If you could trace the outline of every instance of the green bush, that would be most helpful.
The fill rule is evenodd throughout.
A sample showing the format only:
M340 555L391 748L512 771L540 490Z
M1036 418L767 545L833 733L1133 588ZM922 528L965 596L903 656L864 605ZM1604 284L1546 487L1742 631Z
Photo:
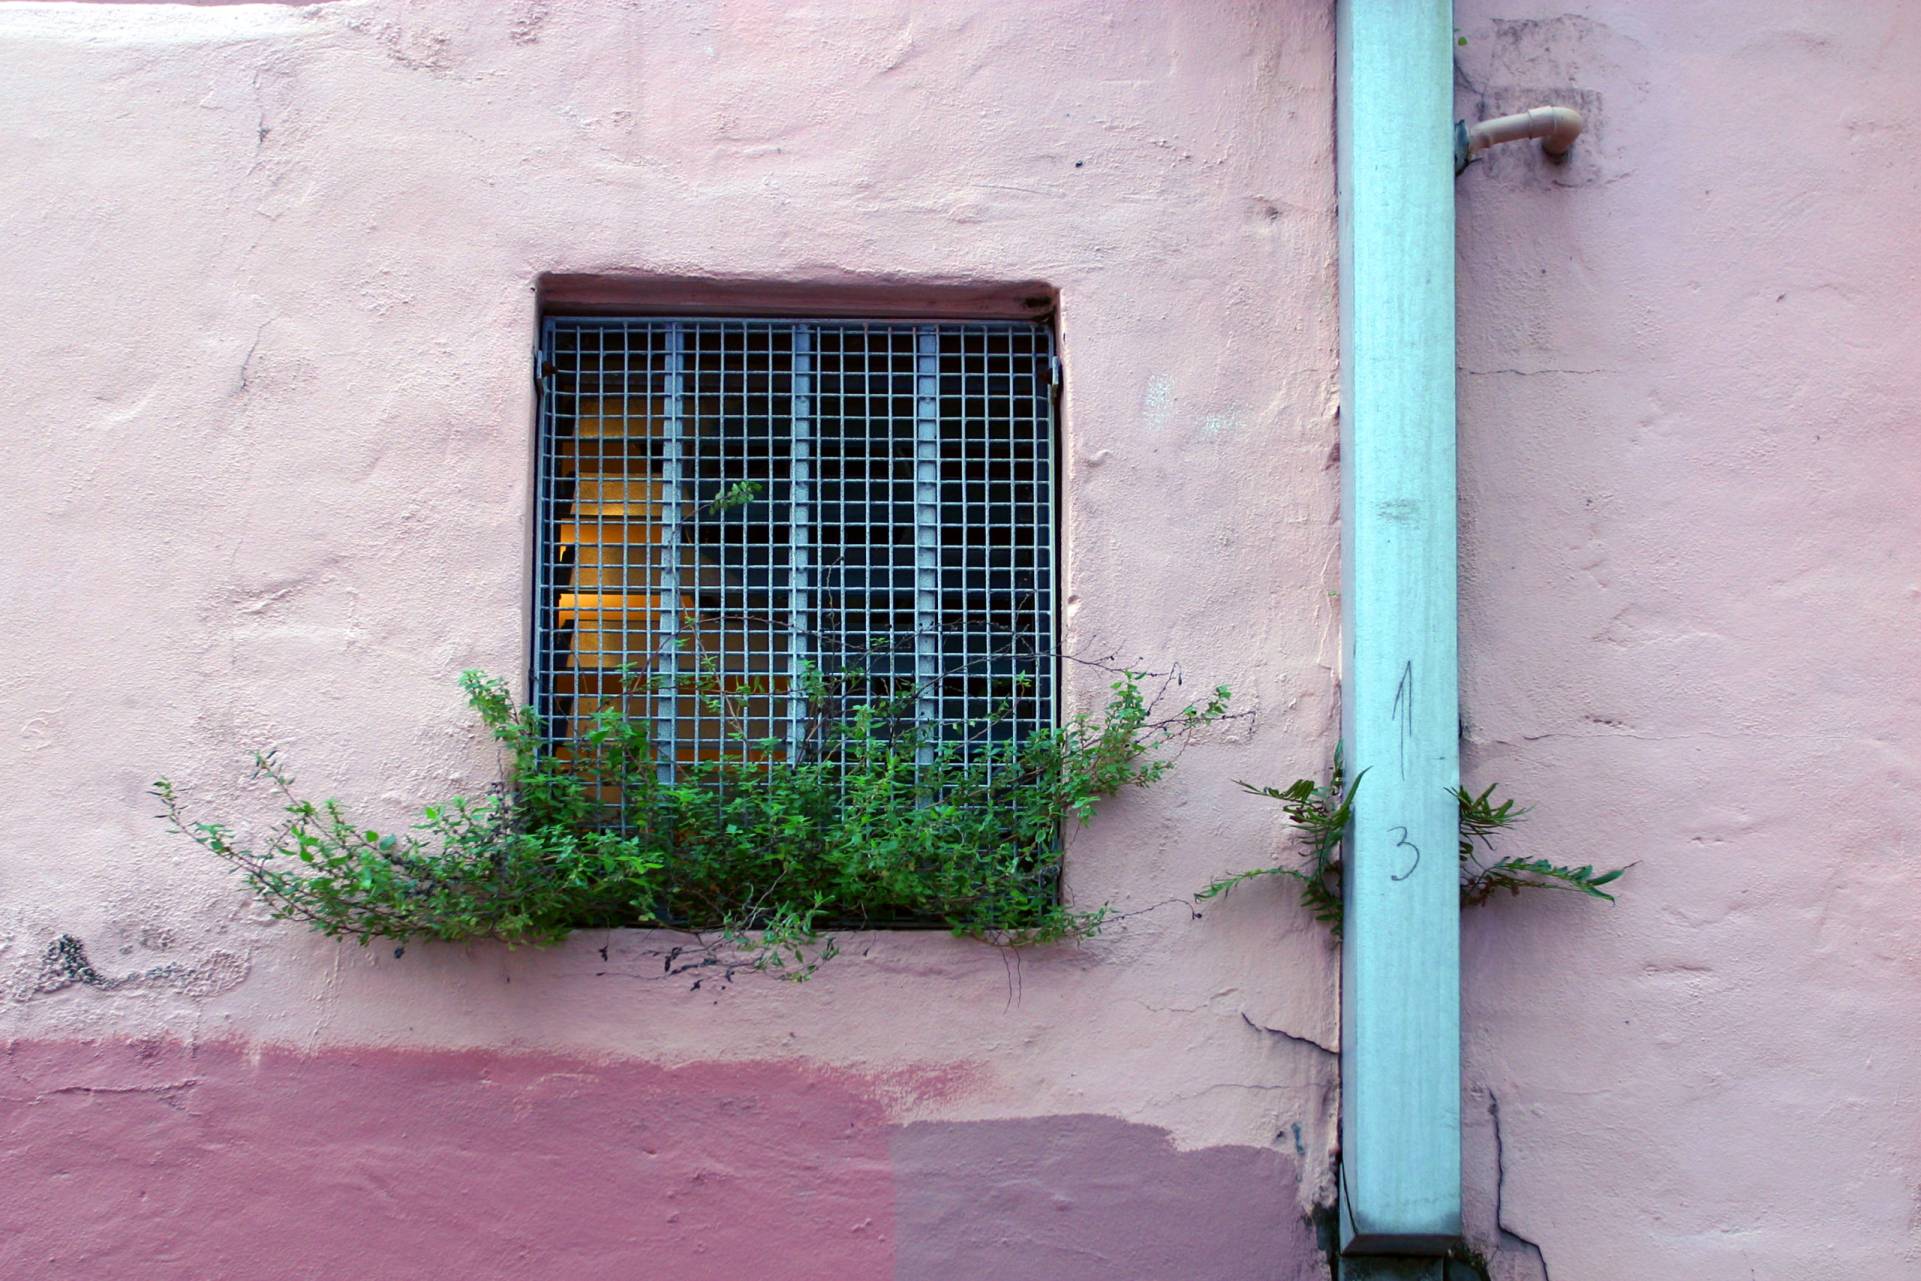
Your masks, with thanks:
M1087 937L1100 929L1108 908L1070 908L1058 900L1063 829L1089 821L1101 799L1158 780L1172 764L1163 748L1224 714L1229 691L1157 720L1139 672L1119 672L1105 709L1015 741L991 741L999 716L967 728L971 746L913 725L910 694L892 697L854 671L829 681L809 672L804 691L815 714L805 751L774 740L741 744L737 758L661 768L646 721L603 710L575 750L554 751L534 710L514 705L504 682L469 671L460 680L468 700L502 750L505 779L486 796L431 805L408 830L382 833L351 821L337 802L303 800L273 752L256 754L256 774L278 791L285 818L263 842L244 844L226 824L189 821L171 782L154 785L169 823L236 869L277 918L303 921L325 935L372 941L499 939L512 943L553 943L582 928L663 927L696 932L707 961L804 977L835 951L828 929L910 921L943 925L957 934L1014 945ZM701 696L721 706L710 679Z

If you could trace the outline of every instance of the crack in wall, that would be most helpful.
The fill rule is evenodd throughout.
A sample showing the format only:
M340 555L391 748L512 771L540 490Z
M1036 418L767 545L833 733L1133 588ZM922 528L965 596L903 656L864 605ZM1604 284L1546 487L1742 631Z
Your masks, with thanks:
M68 1086L46 1091L34 1100L65 1096L102 1097L127 1096L149 1096L171 1110L184 1112L188 1110L182 1100L200 1083L198 1077L164 1085L115 1087L97 1086Z
M1240 1016L1246 1025L1257 1031L1308 1047L1330 1057L1338 1058L1340 1054L1337 1050L1309 1037L1278 1028L1266 1026L1254 1020L1243 1010Z
M1505 1249L1510 1242L1532 1251L1539 1264L1542 1281L1551 1281L1551 1274L1544 1250L1538 1243L1510 1229L1504 1219L1505 1163L1504 1144L1501 1127L1498 1099L1491 1087L1488 1091L1489 1108L1496 1162L1496 1179L1494 1213L1495 1227L1499 1236L1498 1249Z

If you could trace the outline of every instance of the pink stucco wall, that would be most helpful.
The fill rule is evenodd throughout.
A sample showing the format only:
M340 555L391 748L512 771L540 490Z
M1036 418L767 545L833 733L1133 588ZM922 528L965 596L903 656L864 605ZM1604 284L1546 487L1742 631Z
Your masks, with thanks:
M1502 902L1466 922L1464 981L1472 1181L1492 1200L1492 1110L1499 1104L1507 1228L1540 1244L1556 1279L1667 1275L1716 1280L1921 1276L1921 913L1921 614L1921 453L1913 433L1921 397L1921 179L1921 11L1908 4L1546 4L1460 0L1459 114L1495 113L1572 89L1592 128L1565 170L1518 151L1500 152L1459 180L1465 770L1536 802L1527 839L1574 862L1637 861L1617 909Z
M995 952L928 933L860 938L812 984L664 982L648 936L586 937L558 950L342 948L263 920L224 872L162 830L142 789L163 771L214 809L236 806L245 745L277 740L304 779L387 814L495 777L451 682L460 668L524 669L534 326L543 279L747 283L793 297L955 303L1038 281L1062 296L1069 648L1180 664L1261 713L1189 752L1178 783L1123 803L1075 845L1072 895L1134 908L1177 898L1272 839L1274 814L1231 797L1231 777L1312 769L1331 743L1335 513L1330 16L1317 6L344 3L316 7L0 5L9 244L4 340L19 373L0 382L10 467L6 707L23 749L0 759L7 808L8 1118L0 1275L309 1275L376 1274L401 1249L410 1275L555 1277L596 1256L616 1275L874 1277L1114 1275L1132 1268L1224 1278L1321 1267L1305 1211L1326 1197L1333 1078L1326 1055L1248 1023L1333 1036L1331 955L1311 924L1258 898L1200 922L1168 902L1092 946L1025 958L1016 988ZM45 949L63 934L81 941L100 981L78 983ZM256 1177L294 1188L247 1208Z
M451 684L461 667L523 668L533 328L543 279L967 303L1036 281L1058 291L1066 361L1068 647L1179 663L1201 683L1227 682L1257 715L1191 750L1165 787L1126 799L1073 846L1072 897L1146 909L1273 852L1276 813L1234 794L1234 777L1286 780L1323 766L1333 746L1337 584L1331 14L1323 3L567 4L346 0L324 6L0 4L0 193L5 527L0 779L0 1276L414 1275L975 1276L1325 1276L1304 1212L1331 1196L1333 954L1280 887L1248 889L1199 920L1169 903L1085 947L1027 956L1016 986L994 952L931 934L863 936L808 986L665 982L646 934L587 937L555 950L344 948L265 921L221 869L159 828L143 789L162 771L216 810L241 806L242 748L278 742L303 778L384 816L493 777ZM1918 458L1901 431L1920 391L1914 150L1921 30L1900 4L1491 6L1462 0L1461 114L1573 100L1591 127L1568 166L1501 151L1460 180L1464 715L1469 779L1503 782L1534 805L1525 847L1571 861L1638 862L1616 909L1517 899L1479 911L1465 929L1470 1235L1502 1278L1921 1276L1914 1085L1921 1066L1921 931L1913 922Z

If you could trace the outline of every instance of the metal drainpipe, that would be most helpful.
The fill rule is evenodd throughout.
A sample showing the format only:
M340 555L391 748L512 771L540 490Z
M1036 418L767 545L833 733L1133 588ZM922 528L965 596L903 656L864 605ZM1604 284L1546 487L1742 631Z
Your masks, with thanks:
M1458 732L1452 15L1450 0L1337 0L1336 68L1342 406L1343 635L1342 720L1349 777L1358 780L1347 844L1342 979L1340 1216L1343 1278L1439 1278L1443 1254L1461 1234L1460 1053L1457 836Z
M1446 1252L1461 1239L1460 992L1457 843L1459 767L1456 480L1455 175L1476 153L1499 143L1541 137L1550 156L1564 156L1582 130L1578 112L1549 106L1467 127L1452 120L1452 0L1337 0L1336 68L1342 406L1343 637L1342 722L1354 811L1345 851L1342 999L1340 1225L1343 1281L1440 1281Z

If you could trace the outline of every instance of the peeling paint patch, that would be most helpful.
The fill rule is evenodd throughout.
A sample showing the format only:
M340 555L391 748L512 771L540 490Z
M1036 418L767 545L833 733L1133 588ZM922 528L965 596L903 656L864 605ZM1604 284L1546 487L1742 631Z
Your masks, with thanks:
M43 993L52 992L77 984L93 987L107 987L109 983L90 962L81 939L64 933L48 944L41 958L38 974L31 991Z
M1160 431L1170 423L1173 408L1174 392L1172 381L1166 376L1156 374L1148 379L1141 403L1141 411L1144 424L1149 431Z
M167 961L115 975L106 974L91 960L85 942L71 934L60 934L45 947L36 964L23 973L17 972L7 986L15 1000L28 1000L80 986L102 992L117 992L132 989L161 989L200 999L228 991L244 983L252 966L246 957L225 949L212 949L200 962ZM142 936L139 943L148 950L164 952L173 946L170 935L150 932Z

